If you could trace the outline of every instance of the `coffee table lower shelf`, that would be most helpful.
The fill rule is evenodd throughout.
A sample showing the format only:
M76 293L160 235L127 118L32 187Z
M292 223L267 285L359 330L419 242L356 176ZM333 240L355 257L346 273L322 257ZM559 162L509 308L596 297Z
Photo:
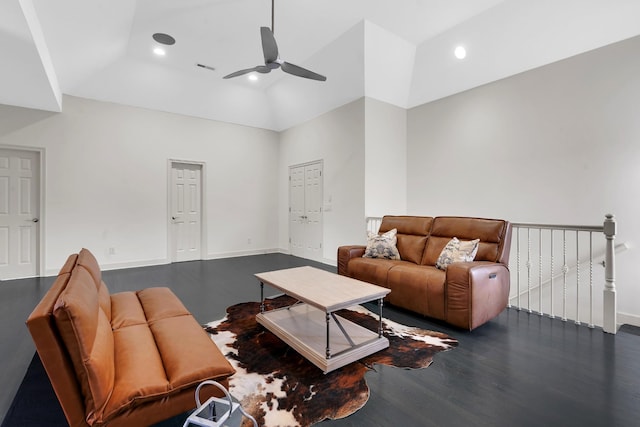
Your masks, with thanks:
M270 331L323 371L327 373L388 347L389 343L388 338L336 315L346 333L354 344L349 342L335 321L331 317L329 331L329 345L331 356L327 359L327 328L326 313L307 304L298 304L293 306L264 312L256 315L256 321Z

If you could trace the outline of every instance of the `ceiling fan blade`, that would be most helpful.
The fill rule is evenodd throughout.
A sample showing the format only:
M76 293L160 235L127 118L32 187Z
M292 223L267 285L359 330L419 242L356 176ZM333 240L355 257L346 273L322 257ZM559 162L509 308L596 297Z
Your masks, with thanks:
M282 70L290 74L305 78L321 81L326 81L326 77L296 65L284 61L281 65Z
M260 27L261 33L262 45L265 63L266 64L274 62L278 59L278 49L276 41L274 35L269 27Z
M253 69L257 72L264 74L269 73L271 72L271 68L268 67L264 65L259 65L261 66L257 66Z
M263 66L258 66L252 68L240 70L229 74L223 77L223 79L227 79L243 75L252 72L256 71L261 72L265 72L263 71L259 71L263 68L267 68Z

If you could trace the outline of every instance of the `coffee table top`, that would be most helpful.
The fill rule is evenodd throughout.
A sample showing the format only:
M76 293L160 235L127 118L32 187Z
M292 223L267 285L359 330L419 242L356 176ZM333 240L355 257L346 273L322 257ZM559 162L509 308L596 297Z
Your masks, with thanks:
M362 303L382 298L389 293L389 289L309 266L300 267L254 274L260 281L282 291L287 294L328 313Z

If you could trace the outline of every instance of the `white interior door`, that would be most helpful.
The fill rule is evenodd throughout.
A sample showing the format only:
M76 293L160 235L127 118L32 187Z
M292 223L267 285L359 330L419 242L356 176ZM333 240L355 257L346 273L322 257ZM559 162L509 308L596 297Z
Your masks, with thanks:
M0 149L0 279L7 279L38 276L39 233L40 161L40 152L30 151Z
M173 247L172 261L182 261L201 260L202 258L202 164L172 163L171 172L171 195L170 199L171 231Z
M305 175L304 166L290 167L290 245L290 251L294 256L304 257L304 237L303 232L305 209Z
M318 260L322 260L322 204L323 200L322 185L322 163L315 163L310 165L305 166L305 218L306 222L304 226L305 243L304 250L304 258Z
M309 164L290 167L290 248L292 255L315 260L321 261L323 257L322 250L322 226L323 222L322 209L323 193L322 162L315 162Z

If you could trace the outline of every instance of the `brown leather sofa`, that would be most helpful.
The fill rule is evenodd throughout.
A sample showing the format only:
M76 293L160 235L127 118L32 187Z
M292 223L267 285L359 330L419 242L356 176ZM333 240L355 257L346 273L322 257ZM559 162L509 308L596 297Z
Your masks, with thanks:
M215 380L228 387L227 378L235 372L233 368L202 328L170 289L161 287L111 294L102 280L100 268L94 256L85 248L69 257L52 286L26 321L41 360L70 426L143 426L150 425L195 408L195 387L204 380ZM201 399L208 399L207 393L216 394L210 389Z
M442 320L457 327L472 330L495 317L507 306L510 284L508 261L511 242L511 224L504 220L458 217L385 216L382 220L379 233L397 229L397 247L401 260L394 260L362 257L367 247L360 245L338 247L338 273L391 289L387 297L389 303L426 316ZM478 251L473 262L455 262L449 265L445 271L436 268L436 262L442 250L453 237L463 240L480 239Z

